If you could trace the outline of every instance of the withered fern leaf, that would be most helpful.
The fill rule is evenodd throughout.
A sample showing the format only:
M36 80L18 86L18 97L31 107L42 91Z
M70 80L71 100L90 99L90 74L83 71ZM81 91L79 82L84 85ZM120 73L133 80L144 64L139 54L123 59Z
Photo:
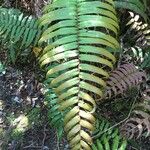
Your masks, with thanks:
M109 78L106 83L107 83L106 91L105 94L104 98L113 98L111 97L116 96L120 94L124 94L127 90L133 87L140 85L143 81L143 79L146 79L146 75L143 71L139 71L135 66L134 64L128 63L129 64L124 64L119 66L116 70L112 71L112 72Z
M103 93L103 89L106 85L105 80L109 75L109 71L112 70L115 58L111 52L115 52L119 49L119 45L116 39L117 37L119 27L113 1L111 0L100 1L92 0L56 0L51 4L47 5L44 11L44 14L40 20L40 26L49 26L44 32L39 42L40 43L48 43L48 44L43 51L39 61L42 67L46 67L47 73L46 78L49 85L54 91L58 98L59 108L62 112L69 108L69 112L65 115L64 122L65 130L72 150L91 149L92 140L91 133L94 129L95 118L93 114L95 110L95 97L102 97ZM51 75L56 75L56 78L52 78Z
M135 105L134 110L133 110L130 118L122 125L121 130L122 133L126 138L131 139L135 138L137 139L143 136L147 137L150 136L150 95L149 97L150 93L150 89L147 89L143 95L143 102L141 102Z

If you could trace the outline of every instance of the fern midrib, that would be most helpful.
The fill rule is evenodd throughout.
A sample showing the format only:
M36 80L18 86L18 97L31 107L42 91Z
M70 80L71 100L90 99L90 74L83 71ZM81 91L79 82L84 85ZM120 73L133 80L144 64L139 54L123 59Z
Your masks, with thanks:
M77 67L78 67L78 76L79 80L78 85L78 93L77 94L78 102L77 106L78 104L78 108L79 110L78 115L80 118L81 121L80 112L80 108L79 104L80 100L78 99L80 99L79 95L80 91L80 81L81 83L80 75L80 71L81 73L80 68L80 62L81 64L80 57L80 46L79 42L80 38L79 40L80 36L79 38L80 33L79 22L79 7L78 0L76 2L76 21L77 35L77 44L78 58L79 63ZM80 132L81 130L81 123L80 125ZM80 133L80 137L81 139L81 135Z

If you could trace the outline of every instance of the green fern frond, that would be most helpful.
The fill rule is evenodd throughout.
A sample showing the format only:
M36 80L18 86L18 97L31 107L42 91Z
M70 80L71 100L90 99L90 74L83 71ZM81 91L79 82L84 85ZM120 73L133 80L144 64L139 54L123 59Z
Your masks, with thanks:
M144 57L144 59L141 65L141 68L145 69L146 68L150 68L150 52L148 52Z
M140 62L142 62L144 58L146 53L145 52L143 49L137 46L133 47L131 47L130 50L129 49L126 53L133 58Z
M144 4L139 0L127 0L129 1L125 0L117 0L113 3L115 3L115 7L121 9L119 8L126 9L136 12L134 13L137 13L144 18L145 21L149 20L148 19L148 17L146 13L145 14L146 9Z
M56 95L53 91L52 89L45 89L47 90L45 94L45 99L47 103L48 109L48 119L50 120L50 124L57 130L58 136L60 138L61 138L63 134L64 122L64 117L66 113L65 112L61 112L59 109L58 99Z
M40 29L38 25L38 21L37 19L32 17L33 16L24 16L24 14L20 12L20 11L16 9L12 9L0 8L0 34L7 42L10 41L15 44L17 42L19 42L20 46L23 48L29 47L31 43L33 46L36 45L42 33L42 26Z
M143 69L148 69L150 66L150 54L149 49L150 49L149 47L144 49L141 48L137 46L133 47L129 48L131 49L126 49L128 50L124 53L128 56L130 57L128 58L135 61L135 63L138 62L140 68Z
M103 120L101 121L97 120L97 125L98 123L97 127L94 137L95 141L93 145L92 146L92 150L106 150L104 149L111 150L125 150L127 145L127 141L123 138L121 136L119 133L119 130L116 128L111 128L110 122L109 124L107 121Z
M111 0L100 1L86 0L57 0L45 8L43 17L40 20L40 26L46 25L50 26L44 32L39 42L40 43L47 42L49 43L44 49L41 57L39 61L42 67L46 67L47 73L46 77L47 81L58 97L59 109L63 112L69 108L70 110L65 116L64 120L65 130L72 150L79 150L83 149L90 150L92 142L91 133L94 129L94 125L95 119L93 114L95 110L95 102L94 97L102 97L103 93L103 89L106 85L104 80L109 77L108 71L112 69L115 62L115 57L108 51L116 52L120 47L116 39L119 28L113 1ZM56 75L56 78L51 78L52 75ZM49 41L53 41L50 44Z

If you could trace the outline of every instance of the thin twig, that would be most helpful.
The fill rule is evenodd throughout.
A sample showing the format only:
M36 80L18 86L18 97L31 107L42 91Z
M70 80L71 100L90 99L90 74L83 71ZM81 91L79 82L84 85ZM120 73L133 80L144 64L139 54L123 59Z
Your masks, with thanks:
M100 135L108 131L108 130L112 130L110 129L114 128L123 123L128 119L130 118L128 117L130 117L135 104L137 99L138 93L133 102L130 110L127 117L121 121L107 129L102 132L100 132L96 135L91 138L96 139L99 137L100 137Z
M46 131L47 123L44 127L44 136L42 142L42 147L44 147L47 134L46 135Z
M57 150L60 150L59 146L60 142L59 144L59 139L57 131L56 130L57 140Z

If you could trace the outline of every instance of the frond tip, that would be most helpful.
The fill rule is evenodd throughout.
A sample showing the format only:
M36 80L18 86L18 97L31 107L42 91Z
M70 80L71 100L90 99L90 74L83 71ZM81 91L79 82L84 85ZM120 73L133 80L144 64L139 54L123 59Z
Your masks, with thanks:
M65 113L62 113L59 109L59 104L57 103L58 99L56 95L53 91L52 89L48 88L46 88L45 91L45 99L47 103L48 109L48 118L50 123L57 131L58 137L61 138L63 134L64 118Z
M121 130L122 134L126 137L130 139L135 138L137 139L143 136L147 137L150 136L150 96L147 95L150 94L150 89L147 89L144 94L143 98L144 100L142 104L142 102L136 105L134 109L130 118L122 125Z
M94 144L92 146L92 150L102 150L106 149L113 150L125 150L127 146L127 142L120 134L118 129L113 127L113 129L110 124L110 123L106 121L103 118L102 121L98 120L97 121L97 128L93 137L94 137L95 141L94 139Z
M90 150L92 142L91 134L94 129L94 125L95 119L93 115L95 108L95 101L93 96L102 97L103 93L103 89L106 85L104 79L108 78L108 72L105 70L111 70L115 62L115 58L109 51L115 52L120 47L116 39L118 32L118 24L116 14L112 0L106 0L102 2L90 0L57 0L45 8L43 17L40 20L40 24L49 26L44 32L39 42L40 43L46 42L50 43L44 48L40 61L41 66L47 68L47 83L52 87L58 98L59 109L64 112L67 108L71 108L65 116L64 120L65 130L67 134L67 137L73 150L79 150L83 149Z

